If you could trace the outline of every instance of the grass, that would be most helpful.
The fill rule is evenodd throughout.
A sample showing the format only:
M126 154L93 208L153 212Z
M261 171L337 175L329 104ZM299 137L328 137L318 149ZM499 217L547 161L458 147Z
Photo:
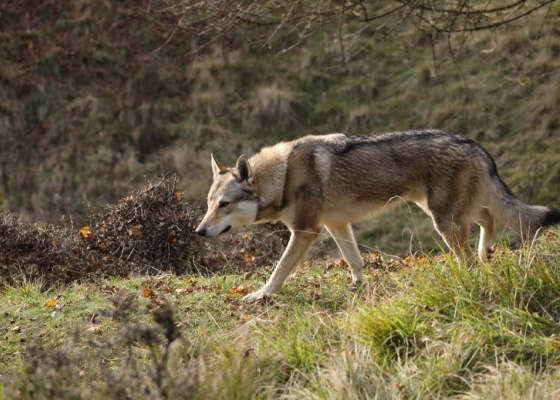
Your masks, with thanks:
M226 398L230 399L261 398L454 398L558 398L560 383L560 258L558 234L551 232L522 249L511 251L499 246L491 262L471 268L460 266L444 256L409 257L403 260L385 260L376 255L366 255L366 284L356 291L349 288L350 275L344 263L333 259L304 263L276 296L266 302L249 306L239 301L245 292L258 289L272 268L258 269L249 264L245 273L225 271L214 275L162 275L155 277L105 278L100 281L48 288L40 281L22 282L2 289L0 311L0 381L6 398ZM53 318L55 301L61 308L61 314Z

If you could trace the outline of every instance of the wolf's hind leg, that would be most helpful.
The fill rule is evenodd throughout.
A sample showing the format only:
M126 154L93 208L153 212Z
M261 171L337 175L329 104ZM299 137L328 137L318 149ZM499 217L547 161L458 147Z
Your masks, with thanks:
M478 247L478 256L482 262L487 262L487 250L492 239L494 231L494 218L487 207L481 206L479 210L478 214L475 218L475 223L480 226L480 237Z
M266 284L259 290L249 294L243 298L244 301L251 302L258 300L266 296L270 296L281 288L284 282L292 272L309 249L321 232L323 227L318 227L292 231L289 242L282 256Z
M351 268L352 272L353 284L360 285L363 281L363 272L364 262L361 256L352 232L351 224L342 224L340 225L326 225L327 229L337 244L345 259Z
M462 219L454 218L455 216L447 214L441 215L434 214L433 220L436 228L450 249L454 252L457 259L460 263L472 264L474 258L474 254L468 241L470 230L470 222Z

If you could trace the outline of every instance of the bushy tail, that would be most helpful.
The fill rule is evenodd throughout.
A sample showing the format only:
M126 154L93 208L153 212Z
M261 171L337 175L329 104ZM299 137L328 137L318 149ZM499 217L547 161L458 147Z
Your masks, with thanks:
M560 210L552 207L535 205L530 205L517 198L496 173L492 178L492 188L490 208L494 216L500 221L504 222L511 228L525 236L533 235L539 228L557 225L560 224Z

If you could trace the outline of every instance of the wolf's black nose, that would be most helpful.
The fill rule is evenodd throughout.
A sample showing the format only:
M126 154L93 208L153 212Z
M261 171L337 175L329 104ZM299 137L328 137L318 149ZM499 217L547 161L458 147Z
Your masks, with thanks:
M206 229L200 228L202 229L199 229L195 231L197 234L201 236L205 236L206 232Z

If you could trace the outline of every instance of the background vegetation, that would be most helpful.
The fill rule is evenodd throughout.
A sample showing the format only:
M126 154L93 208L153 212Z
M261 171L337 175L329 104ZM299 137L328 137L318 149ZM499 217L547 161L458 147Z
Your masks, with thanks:
M216 152L225 163L232 164L240 153L251 154L265 145L306 135L339 132L357 134L408 129L436 128L477 139L495 156L503 178L524 201L559 206L560 176L559 155L560 44L559 5L556 1L526 17L494 29L451 36L424 32L407 19L382 38L352 13L340 24L327 24L296 47L279 55L294 42L293 32L278 32L265 48L253 46L250 38L261 34L262 27L250 25L226 33L210 45L199 49L203 36L174 27L179 15L170 8L147 16L146 5L135 2L89 1L67 3L47 0L39 4L20 0L4 2L0 7L1 34L0 59L0 207L37 222L58 222L62 216L71 217L79 227L85 222L86 203L113 203L145 182L143 177L176 172L181 178L178 184L187 201L204 201L210 181L209 152ZM413 220L408 208L360 227L360 242L403 255L412 248L433 248L431 224L413 207Z

